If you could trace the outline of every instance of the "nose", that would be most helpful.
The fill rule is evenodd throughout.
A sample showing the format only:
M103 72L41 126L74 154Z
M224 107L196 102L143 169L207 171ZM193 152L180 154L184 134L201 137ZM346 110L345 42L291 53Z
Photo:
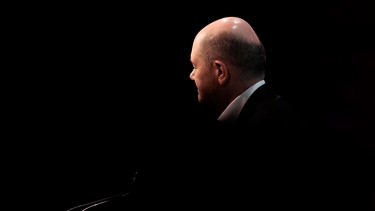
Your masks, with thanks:
M195 69L193 69L190 74L189 77L191 80L194 80L195 75L194 70Z

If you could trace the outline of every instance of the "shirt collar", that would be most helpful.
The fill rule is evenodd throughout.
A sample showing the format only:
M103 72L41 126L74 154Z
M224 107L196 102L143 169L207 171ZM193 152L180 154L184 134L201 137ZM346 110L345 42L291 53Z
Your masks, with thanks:
M218 118L218 121L223 122L232 122L236 121L237 118L244 105L249 98L255 90L265 83L265 82L266 81L262 80L256 83L247 89L235 98L227 107L221 114Z

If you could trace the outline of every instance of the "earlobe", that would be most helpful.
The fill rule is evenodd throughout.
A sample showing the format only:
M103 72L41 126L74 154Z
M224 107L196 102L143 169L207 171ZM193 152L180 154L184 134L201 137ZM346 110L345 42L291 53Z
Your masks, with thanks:
M217 77L219 84L224 85L226 84L229 79L230 75L227 67L224 62L219 61L215 61L215 68L217 76Z

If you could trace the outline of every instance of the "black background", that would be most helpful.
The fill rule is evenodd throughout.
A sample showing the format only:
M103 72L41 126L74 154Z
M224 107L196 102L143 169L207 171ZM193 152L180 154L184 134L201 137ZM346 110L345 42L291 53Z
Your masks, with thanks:
M168 3L113 4L103 3L38 5L20 6L26 15L12 16L17 22L10 31L15 44L11 54L17 55L12 68L17 79L13 89L16 93L11 98L12 118L8 125L17 127L11 131L11 147L16 151L13 163L8 165L19 172L15 184L22 184L14 190L18 199L25 200L24 192L38 197L32 202L39 206L53 206L53 210L65 210L73 206L123 191L127 188L129 179L135 170L156 171L162 166L174 166L177 161L173 156L192 148L199 141L199 132L203 128L196 128L192 117L196 108L196 88L188 76L192 68L189 60L191 47L195 34L208 23L224 16L240 16L251 24L266 47L268 60L267 81L272 83L277 92L300 107L330 131L337 131L340 137L348 136L367 158L371 158L375 149L374 114L374 18L370 1L341 1L301 3L289 2L233 2L229 3L207 2L205 6L191 2ZM341 140L327 140L337 143Z

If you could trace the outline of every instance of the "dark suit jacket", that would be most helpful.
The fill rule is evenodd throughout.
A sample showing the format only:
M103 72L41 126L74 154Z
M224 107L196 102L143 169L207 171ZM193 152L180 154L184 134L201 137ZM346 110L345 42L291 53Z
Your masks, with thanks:
M249 131L249 135L264 139L273 138L279 139L288 138L296 138L296 134L302 130L308 129L307 120L303 118L302 113L297 107L284 100L281 96L277 95L268 84L264 84L254 91L254 92L247 101L238 117L237 121L232 128L236 129Z
M270 209L278 209L282 207L291 210L295 209L305 210L304 204L311 200L311 195L306 193L312 191L317 179L311 180L317 172L313 172L315 155L312 144L312 128L300 109L284 100L281 96L277 95L267 83L257 89L250 97L244 106L235 123L217 123L217 127L212 132L218 134L215 138L215 147L210 147L215 151L213 155L219 166L214 167L212 163L209 175L213 172L226 178L230 178L231 183L224 192L231 193L234 204L245 203L261 204ZM234 200L246 197L250 200Z
M329 142L329 137L319 131L319 126L307 114L303 109L286 101L283 97L276 94L270 85L264 84L254 92L244 106L235 124L229 124L216 122L204 141L208 146L201 144L202 153L198 163L195 167L200 166L200 172L204 172L199 183L202 191L211 199L219 203L217 206L262 207L266 210L286 209L291 210L350 210L356 207L353 197L352 181L343 187L346 171L351 168L345 164L344 158L340 152L335 152ZM207 128L211 124L204 122L201 128Z

